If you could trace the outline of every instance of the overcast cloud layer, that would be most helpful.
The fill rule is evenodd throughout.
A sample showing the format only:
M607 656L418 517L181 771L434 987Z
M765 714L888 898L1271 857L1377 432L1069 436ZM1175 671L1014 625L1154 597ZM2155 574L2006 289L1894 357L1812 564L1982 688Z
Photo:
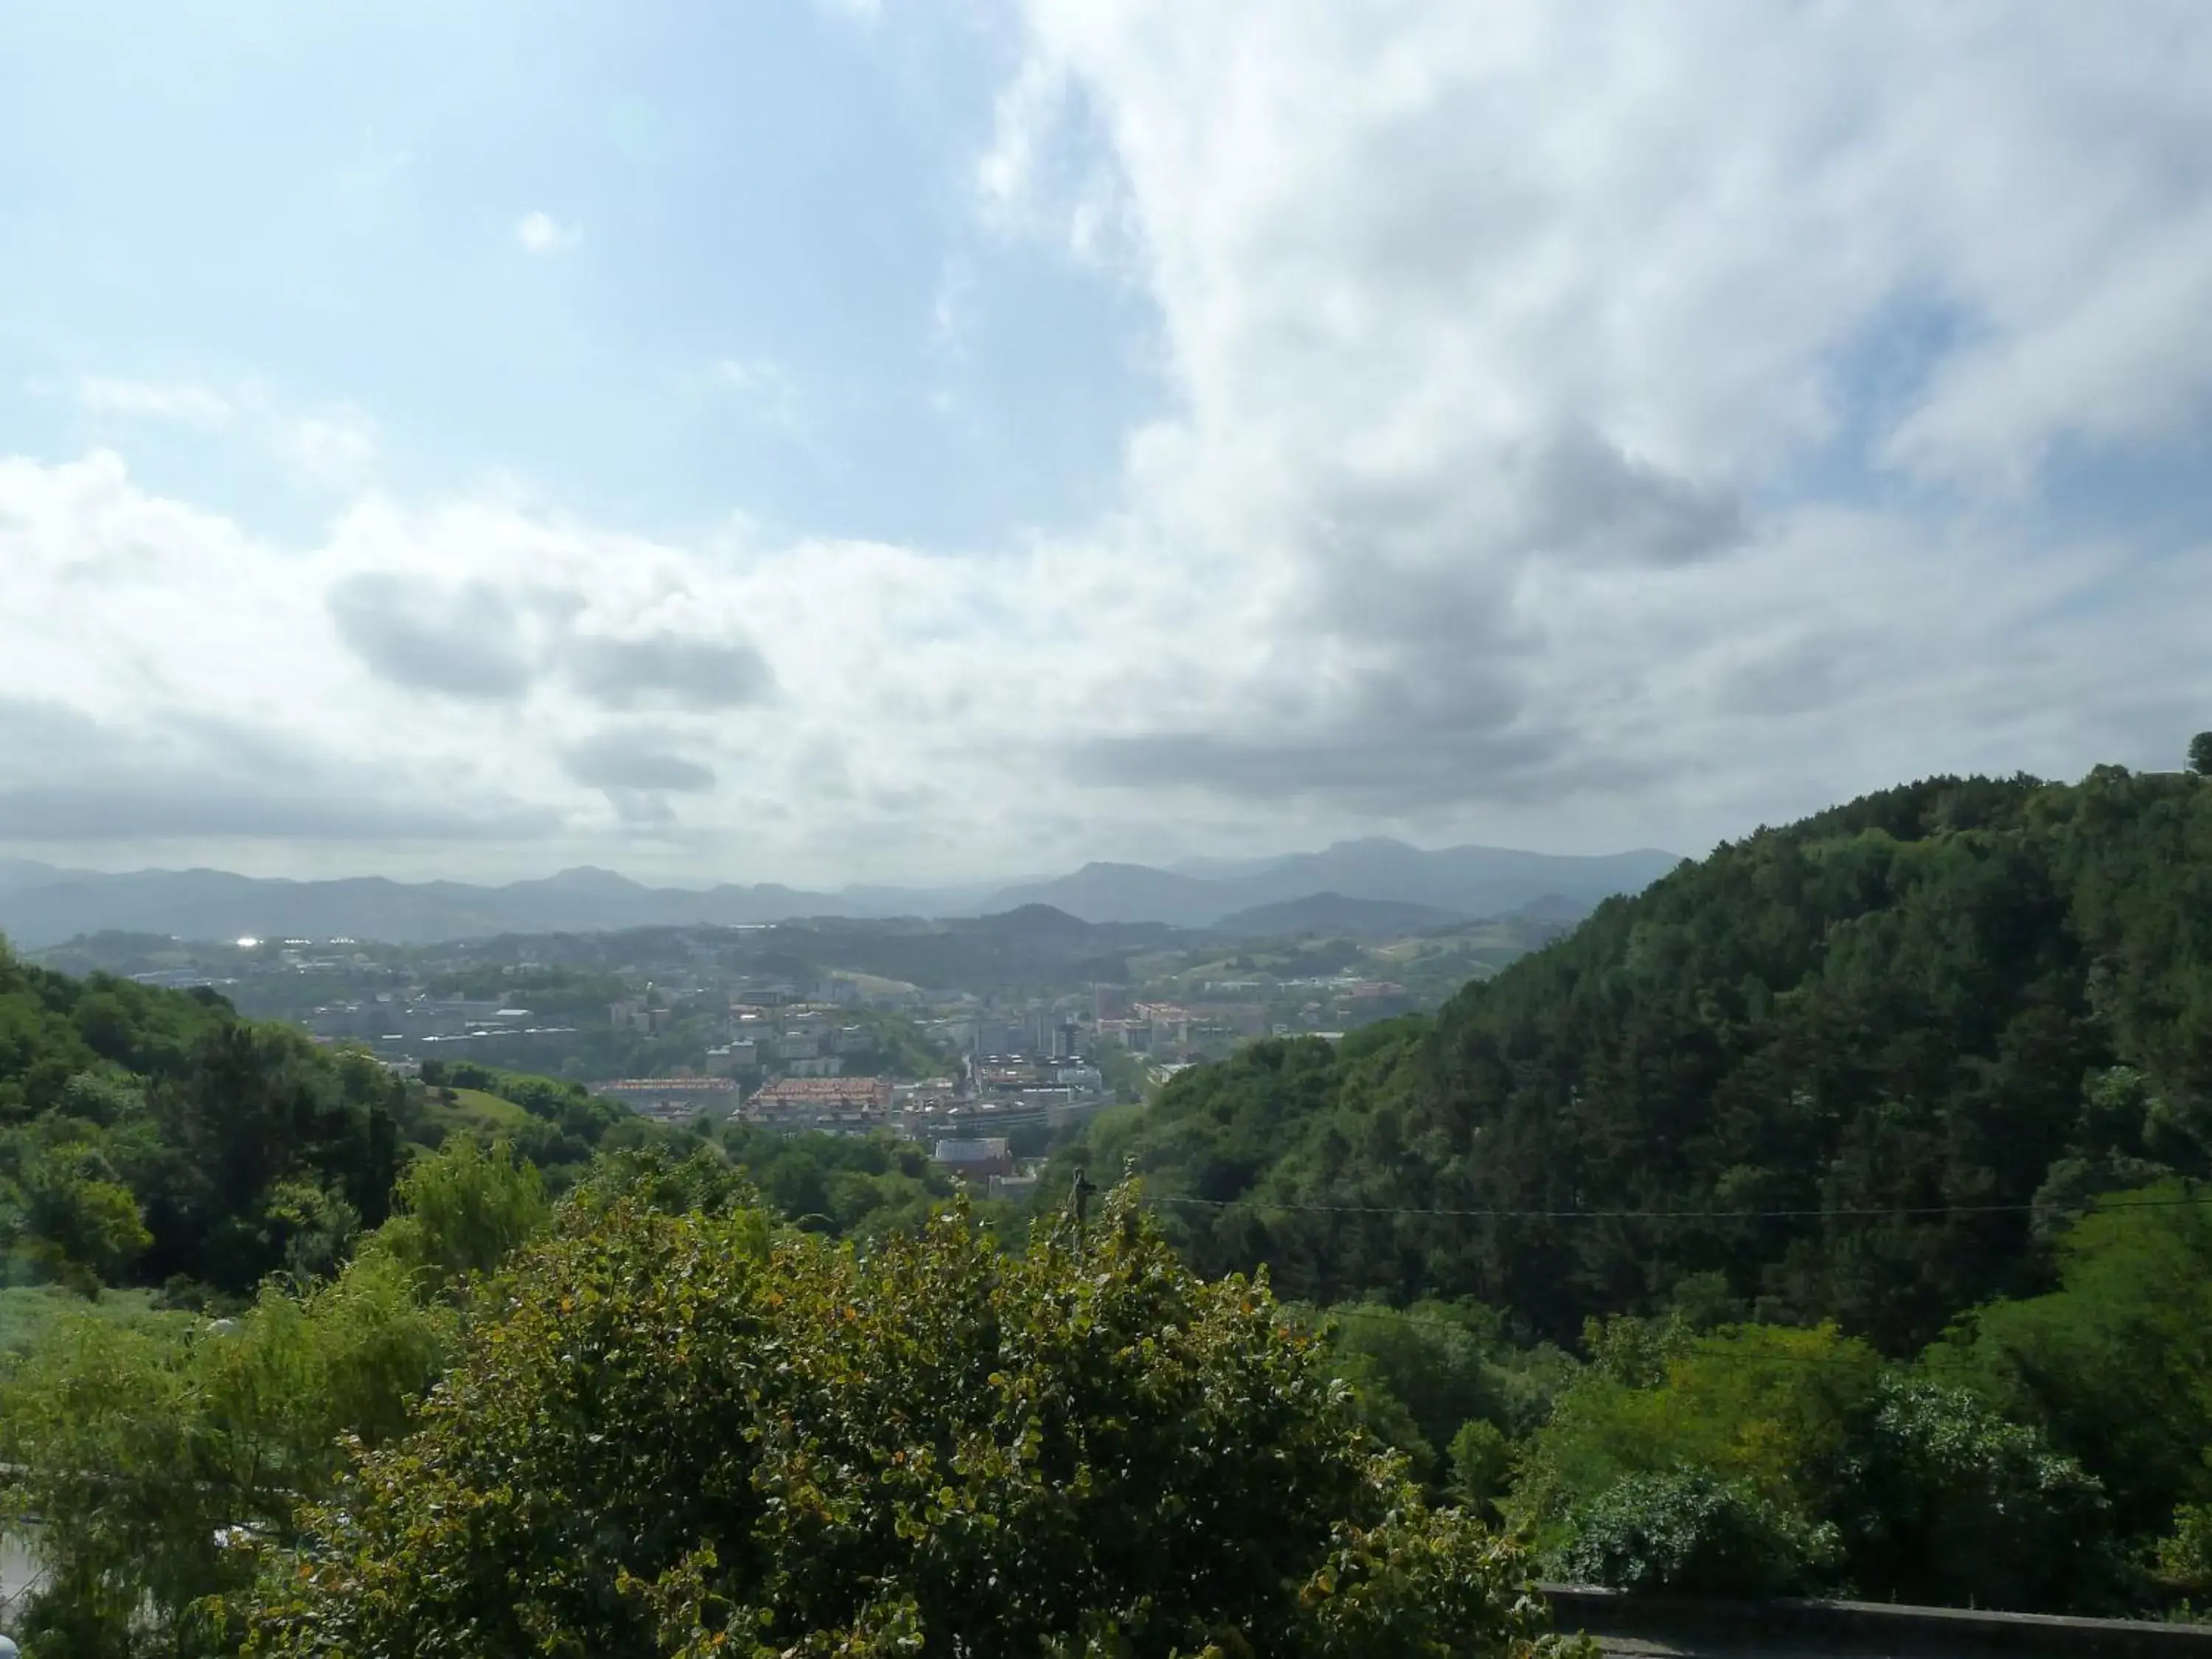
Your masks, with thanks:
M64 236L1 235L2 362L23 368L0 456L0 851L100 865L195 858L248 870L521 874L585 859L645 872L814 882L1037 872L1084 858L1274 850L1372 831L1589 851L1656 843L1686 849L1929 771L2169 765L2211 717L2212 15L2199 1L1559 4L1494 0L1033 0L979 27L846 4L781 21L819 52L920 101L932 176L886 181L887 202L934 191L941 217L866 254L911 305L851 303L911 334L856 370L834 327L769 342L646 336L683 256L544 167L467 174L478 235L464 299L494 331L591 282L542 317L546 352L647 389L600 399L605 465L573 460L465 349L402 336L422 406L373 362L233 319L199 336L186 305L107 336ZM674 405L709 408L730 476L781 481L657 499L625 429ZM470 135L392 111L378 201L459 190ZM380 302L374 264L345 264L326 326ZM776 164L700 142L686 183ZM900 471L898 453L942 440L949 485ZM60 144L27 149L58 197L76 165ZM860 281L827 253L795 285ZM675 73L641 46L607 74ZM434 430L429 400L482 416ZM385 217L345 225L371 255ZM801 191L776 212L830 212Z

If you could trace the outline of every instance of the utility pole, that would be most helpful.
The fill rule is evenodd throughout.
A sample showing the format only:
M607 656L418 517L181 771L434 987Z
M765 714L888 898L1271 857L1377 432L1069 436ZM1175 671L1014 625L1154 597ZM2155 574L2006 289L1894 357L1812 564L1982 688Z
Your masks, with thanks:
M1085 1170L1079 1166L1074 1172L1067 1202L1066 1213L1073 1219L1079 1236L1086 1224L1088 1201L1097 1188L1087 1177Z

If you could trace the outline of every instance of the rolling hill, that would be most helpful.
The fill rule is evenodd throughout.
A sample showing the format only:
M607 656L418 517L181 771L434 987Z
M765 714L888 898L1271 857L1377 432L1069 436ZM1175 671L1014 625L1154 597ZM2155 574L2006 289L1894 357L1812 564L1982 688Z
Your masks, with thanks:
M1395 901L1356 898L1326 891L1301 898L1250 907L1223 917L1214 923L1212 931L1237 937L1285 938L1315 933L1353 939L1395 939L1451 926L1468 918L1432 907Z
M817 917L973 916L1043 904L1088 922L1208 926L1243 910L1334 893L1347 899L1426 907L1449 918L1504 914L1547 894L1582 905L1641 888L1675 863L1671 855L1649 851L1588 859L1469 847L1427 853L1400 842L1370 840L1275 860L1217 877L1186 874L1137 865L1093 864L1057 879L1002 888L914 889L856 887L825 893L769 884L687 888L651 887L609 871L585 867L497 886L449 882L403 883L377 877L315 881L264 879L207 869L101 873L16 861L0 863L0 933L31 949L106 930L194 938L346 937L409 944L513 933L601 931L651 926L732 926Z
M1272 860L1254 872L1211 876L1184 874L1139 866L1095 863L1054 881L1003 890L990 902L993 909L1033 902L1050 904L1091 921L1159 921L1190 927L1210 927L1240 911L1332 894L1352 899L1421 906L1456 917L1491 916L1514 911L1533 901L1553 896L1591 907L1607 897L1640 890L1680 862L1675 855L1650 848L1591 858L1469 846L1425 851L1395 841L1380 838L1340 842L1322 851Z
M1132 1157L1194 1258L1211 1272L1269 1266L1281 1290L1304 1297L1475 1296L1560 1340L1602 1312L1665 1310L1687 1283L1710 1304L1788 1323L1833 1320L1896 1354L1914 1352L1975 1304L2048 1285L2047 1236L2098 1194L2166 1178L2212 1176L2212 779L2100 768L2078 785L1945 777L1888 791L1723 848L1634 896L1606 903L1567 937L1463 989L1435 1016L1364 1029L1339 1042L1267 1041L1176 1079L1148 1114L1068 1156L1107 1169Z

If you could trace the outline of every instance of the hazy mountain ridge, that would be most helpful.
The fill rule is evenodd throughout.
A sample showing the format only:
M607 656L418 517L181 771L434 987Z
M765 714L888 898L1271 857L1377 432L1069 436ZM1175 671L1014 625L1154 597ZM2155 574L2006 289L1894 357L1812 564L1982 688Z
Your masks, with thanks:
M636 926L767 922L806 915L842 915L848 908L836 896L770 885L693 890L652 888L616 876L611 883L569 884L561 877L492 887L443 882L406 884L376 877L310 882L259 879L208 870L92 876L0 893L0 929L20 945L33 948L107 928L206 939L239 936L356 937L410 944L512 933L600 931Z
M762 924L808 917L878 919L903 915L969 916L1044 904L1091 923L1152 922L1205 927L1242 911L1334 894L1345 900L1415 906L1439 913L1437 921L1505 913L1547 897L1587 907L1616 893L1638 890L1679 860L1650 850L1589 859L1470 847L1426 852L1395 842L1365 841L1245 866L1246 873L1207 878L1139 865L1094 863L1059 878L996 889L979 884L927 890L855 885L831 893L768 884L693 888L650 887L615 872L586 866L498 886L450 882L404 883L377 877L309 881L252 878L208 869L100 873L15 861L0 863L0 932L27 949L108 929L190 937L353 937L407 944L515 933L590 932L649 926Z
M1290 855L1246 873L1208 878L1138 866L1095 863L1054 881L1001 890L990 908L1045 902L1090 921L1163 921L1189 927L1213 926L1241 911L1334 894L1347 899L1414 905L1444 913L1440 921L1506 914L1534 902L1555 898L1590 908L1608 896L1640 890L1681 862L1677 855L1650 848L1599 856L1565 855L1473 846L1425 851L1395 841L1376 838L1337 843L1320 852Z
M1225 935L1256 938L1283 938L1312 932L1357 938L1394 938L1432 931L1469 920L1458 913L1398 901L1355 898L1330 891L1274 903L1250 907L1220 918L1212 930Z

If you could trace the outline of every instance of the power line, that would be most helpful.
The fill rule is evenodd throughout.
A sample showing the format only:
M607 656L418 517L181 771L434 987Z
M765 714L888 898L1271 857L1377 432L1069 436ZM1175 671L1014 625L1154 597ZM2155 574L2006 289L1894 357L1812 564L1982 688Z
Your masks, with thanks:
M1844 1366L1863 1370L1893 1369L1911 1363L1893 1359L1868 1346L1864 1355L1849 1353L1802 1354L1717 1352L1705 1345L1711 1340L1707 1333L1692 1333L1685 1346L1653 1355L1654 1363L1663 1369L1680 1363L1701 1364ZM1318 1337L1335 1320L1366 1321L1460 1333L1486 1348L1485 1358L1492 1357L1480 1333L1457 1321L1422 1316L1385 1306L1304 1304L1316 1310L1310 1322L1298 1318L1291 1304L1277 1303L1277 1313L1291 1314L1291 1322ZM1592 1370L1595 1361L1579 1358L1565 1347L1554 1350L1580 1373ZM1511 1358L1527 1358L1539 1350L1511 1345L1508 1359L1496 1362L1504 1370L1512 1370ZM1818 1328L1773 1325L1755 1322L1738 1322L1751 1328L1798 1331ZM1864 1341L1845 1335L1842 1340Z
M2060 1203L2021 1203L1748 1210L1441 1208L1313 1203L1251 1198L1219 1200L1146 1193L1143 1201L1148 1205L1175 1205L1217 1210L1261 1209L1286 1212L1472 1219L1585 1221L1598 1220L1658 1220L1705 1221L1786 1219L1865 1219L2057 1212L2069 1207ZM2094 1201L2094 1208L2106 1210L2191 1206L2212 1201L2212 1192L2191 1192L2184 1195Z
M1911 1360L1894 1360L1874 1347L1861 1354L1729 1354L1705 1346L1709 1337L1698 1331L1685 1346L1652 1355L1652 1364L1670 1381L1674 1364L1825 1364L1854 1371L1890 1371L1911 1369ZM1420 1318L1385 1307L1326 1307L1307 1329L1321 1337L1331 1321L1380 1321L1462 1334L1483 1343L1478 1334L1448 1318ZM1503 1360L1492 1360L1507 1372L1516 1369L1510 1360L1527 1358L1538 1349L1515 1346ZM1595 1369L1595 1361L1581 1358L1561 1346L1557 1352L1580 1374ZM1759 1329L1808 1329L1803 1325L1759 1325ZM1483 1358L1492 1358L1488 1348Z
M1381 1304L1306 1304L1314 1309L1313 1328L1317 1330L1334 1320L1367 1320L1460 1333L1480 1345L1485 1341L1482 1334L1470 1325L1454 1320L1420 1316ZM1793 1363L1828 1363L1830 1356L1774 1356ZM1299 1304L1277 1303L1278 1311L1290 1312L1295 1319ZM1516 1356L1525 1356L1537 1350L1515 1346ZM1764 1364L1767 1356L1746 1356L1740 1357ZM1772 1326L1760 1328L1796 1330L1811 1328ZM1556 1350L1565 1358L1574 1358L1566 1348ZM1704 1333L1696 1333L1689 1339L1693 1342L1703 1339ZM1691 1357L1685 1352L1663 1358ZM1577 1360L1578 1366L1588 1363Z
M1146 1205L1184 1205L1219 1211L1243 1208L1271 1209L1303 1213L1517 1220L1726 1220L1891 1218L2038 1212L2062 1208L2057 1205L2020 1204L1751 1211L1445 1209L1310 1204L1253 1199L1218 1200L1146 1193ZM1659 1357L1662 1364L1691 1360L1702 1364L1756 1365L1781 1364L1864 1366L1867 1361L1851 1354L1803 1355L1718 1352L1702 1346L1702 1338L1692 1339L1698 1346ZM1386 1306L1310 1304L1317 1310L1310 1326L1317 1334L1330 1320L1363 1320L1456 1332L1480 1342L1480 1334L1457 1321L1425 1317ZM2192 1207L2212 1202L2212 1190L2192 1188L2185 1193L2161 1196L2108 1199L2094 1207L2106 1211ZM1893 1363L1876 1353L1874 1363L1883 1366Z

